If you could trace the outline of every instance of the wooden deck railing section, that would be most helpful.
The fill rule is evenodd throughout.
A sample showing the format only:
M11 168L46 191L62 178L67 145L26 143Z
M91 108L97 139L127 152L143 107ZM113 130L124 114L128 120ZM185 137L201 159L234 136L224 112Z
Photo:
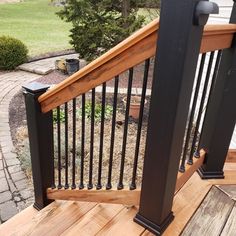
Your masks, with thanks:
M114 204L121 204L135 206L139 206L140 199L141 189L132 190L128 189L118 190L110 189L112 190L89 190L83 189L85 190L73 189L75 190L69 189L59 189L47 188L47 198L54 200L69 200L89 202L109 203ZM187 166L185 173L180 173L179 171L177 178L175 191L178 192L181 188L189 179L194 173L196 171L201 167L204 161L205 155L205 151L202 150L199 158L194 158L193 164Z
M236 30L236 24L212 25L203 26L202 24L197 25L192 23L196 0L183 0L174 7L170 1L164 1L162 12L169 10L169 14L163 14L161 22L155 20L88 65L53 88L47 91L47 87L35 84L25 87L26 104L36 201L35 207L42 208L54 199L69 200L91 201L132 205L140 205L139 212L134 220L156 234L161 234L174 217L171 211L174 195L198 168L209 161L204 159L208 152L206 139L210 143L211 137L207 136L204 127L211 121L213 112L207 111L216 108L212 102L212 97L216 96L217 85L221 79L227 80L227 77L236 71L235 62L228 67L224 64L234 60L234 41ZM124 178L129 120L129 111L134 73L134 67L141 63L144 63L143 84L141 95L141 106L137 126L137 134L131 184L128 190L124 185ZM128 83L125 112L123 127L123 138L117 189L112 187L113 155L115 143L116 119L118 96L119 77L124 71L128 76ZM113 108L110 144L110 151L107 183L102 185L104 131L105 129L106 83L114 78ZM151 90L148 124L142 181L142 188L136 186L137 170L140 146L148 77L150 66L150 59L155 56L153 80ZM95 112L96 90L98 86L102 86L101 99L100 140L98 162L98 174L95 191L93 172L94 155ZM86 93L91 101L89 154L87 154L89 163L88 172L88 183L84 180L85 142L85 119ZM81 110L81 134L80 178L76 180L77 130L77 110ZM62 126L65 131L65 161L61 155L61 134ZM69 158L68 129L72 128L72 156ZM55 168L54 145L57 141L57 182L55 178ZM201 83L203 87L196 121L194 118L196 114L199 91ZM61 181L63 165L65 165L65 182ZM71 163L72 178L68 177L69 168L68 163ZM64 112L64 125L60 124L62 111ZM56 115L56 130L53 121L54 115L53 109ZM68 125L68 115L71 116L72 124ZM187 158L187 151L190 144L190 151ZM221 85L220 92L225 91ZM201 119L204 125L201 130ZM57 129L56 140L54 133ZM184 15L183 12L192 12ZM202 72L206 69L206 75ZM191 140L192 130L194 134ZM232 92L230 98L234 97ZM213 126L210 131L215 130Z

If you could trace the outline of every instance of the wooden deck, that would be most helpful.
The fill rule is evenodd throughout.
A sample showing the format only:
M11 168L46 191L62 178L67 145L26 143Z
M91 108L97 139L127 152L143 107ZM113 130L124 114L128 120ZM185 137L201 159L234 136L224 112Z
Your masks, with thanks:
M131 207L122 205L68 201L56 201L51 204L39 212L32 207L26 209L2 225L0 227L0 235L18 235L16 236L25 235L46 235L50 236L63 235L77 235L84 236L95 235L130 236L134 235L151 236L152 234L132 221L137 211L137 207ZM173 210L175 218L163 235L167 236L184 235L204 235L208 236L215 235L219 232L223 235L235 235L233 229L235 230L236 212L235 200L236 196L236 187L228 186L224 185L236 184L236 163L227 163L225 166L225 172L226 178L222 180L201 180L196 172L189 180L176 194L174 200ZM197 222L201 227L201 232L196 226Z

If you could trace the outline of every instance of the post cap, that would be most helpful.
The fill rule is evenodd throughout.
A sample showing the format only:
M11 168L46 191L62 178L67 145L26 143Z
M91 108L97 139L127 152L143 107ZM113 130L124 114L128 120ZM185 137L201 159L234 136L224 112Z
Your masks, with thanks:
M37 82L32 82L24 86L21 87L23 88L28 92L35 93L46 92L47 90L50 86L51 85L44 84Z

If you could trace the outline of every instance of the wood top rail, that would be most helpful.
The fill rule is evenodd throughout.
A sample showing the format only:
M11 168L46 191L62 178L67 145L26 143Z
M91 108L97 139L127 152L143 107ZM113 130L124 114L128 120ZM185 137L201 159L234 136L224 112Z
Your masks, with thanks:
M132 67L155 55L157 38L158 36L157 32L159 28L159 20L155 20L141 29L100 57L92 62L82 69L54 87L53 89L49 90L38 98L41 105L42 112L45 113L84 93L85 93L107 81L111 80L114 76L118 75ZM204 29L200 52L202 53L231 47L234 34L236 31L236 24L228 24L226 25L207 25Z

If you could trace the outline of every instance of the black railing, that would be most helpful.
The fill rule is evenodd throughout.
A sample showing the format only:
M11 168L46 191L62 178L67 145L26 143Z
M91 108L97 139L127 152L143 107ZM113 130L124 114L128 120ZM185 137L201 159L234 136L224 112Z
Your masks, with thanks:
M152 65L150 58L140 66L135 67L96 88L71 100L52 111L42 113L38 98L48 88L34 83L26 87L25 94L35 192L35 206L39 209L45 206L50 202L47 198L46 192L47 188L83 189L102 188L110 189L115 187L119 190L129 185L131 191L141 185L141 194L139 211L134 220L159 236L173 219L172 207L179 165L181 160L180 171L184 172L186 161L191 165L193 153L197 157L200 148L212 150L199 173L204 177L221 177L225 154L235 122L236 114L235 109L229 109L228 105L232 105L235 100L235 84L236 61L235 44L230 48L200 55L199 65L197 69L199 53L203 36L203 27L207 19L206 11L201 12L203 7L208 5L207 9L216 9L215 5L206 1L190 0L181 0L173 8L174 0L163 1L157 51L154 64L154 77L150 69ZM139 91L138 102L141 106L137 116L130 117L133 90ZM137 71L141 69L142 74L141 89L134 89ZM224 132L224 119L227 119L226 132L223 136L223 148L219 148L221 136ZM236 8L234 3L233 14L233 22L235 22ZM217 152L221 153L215 158Z
M214 86L218 70L222 52L220 49L219 51L215 52L205 53L199 56L199 63L197 70L196 70L194 86L192 92L192 100L190 105L189 112L184 141L181 159L181 163L179 169L180 172L185 172L186 160L188 165L193 165L193 157L198 158L200 157L198 145L200 139L202 127L204 120L205 114L208 106L208 102L211 96Z
M141 185L143 159L145 144L148 108L150 93L146 94L147 88L150 90L150 58L140 65L130 69L121 75L117 75L110 84L104 83L100 86L62 105L53 111L54 117L54 136L56 140L54 148L54 164L56 168L54 170L54 178L56 182L52 183L52 187L63 188L76 188L99 189L103 188L107 189L116 188L120 190L129 185L131 191ZM130 109L134 102L139 106L136 118L131 116ZM131 92L140 90L138 95ZM139 152L142 146L142 153ZM134 77L138 74L139 78ZM132 135L132 140L129 139Z

